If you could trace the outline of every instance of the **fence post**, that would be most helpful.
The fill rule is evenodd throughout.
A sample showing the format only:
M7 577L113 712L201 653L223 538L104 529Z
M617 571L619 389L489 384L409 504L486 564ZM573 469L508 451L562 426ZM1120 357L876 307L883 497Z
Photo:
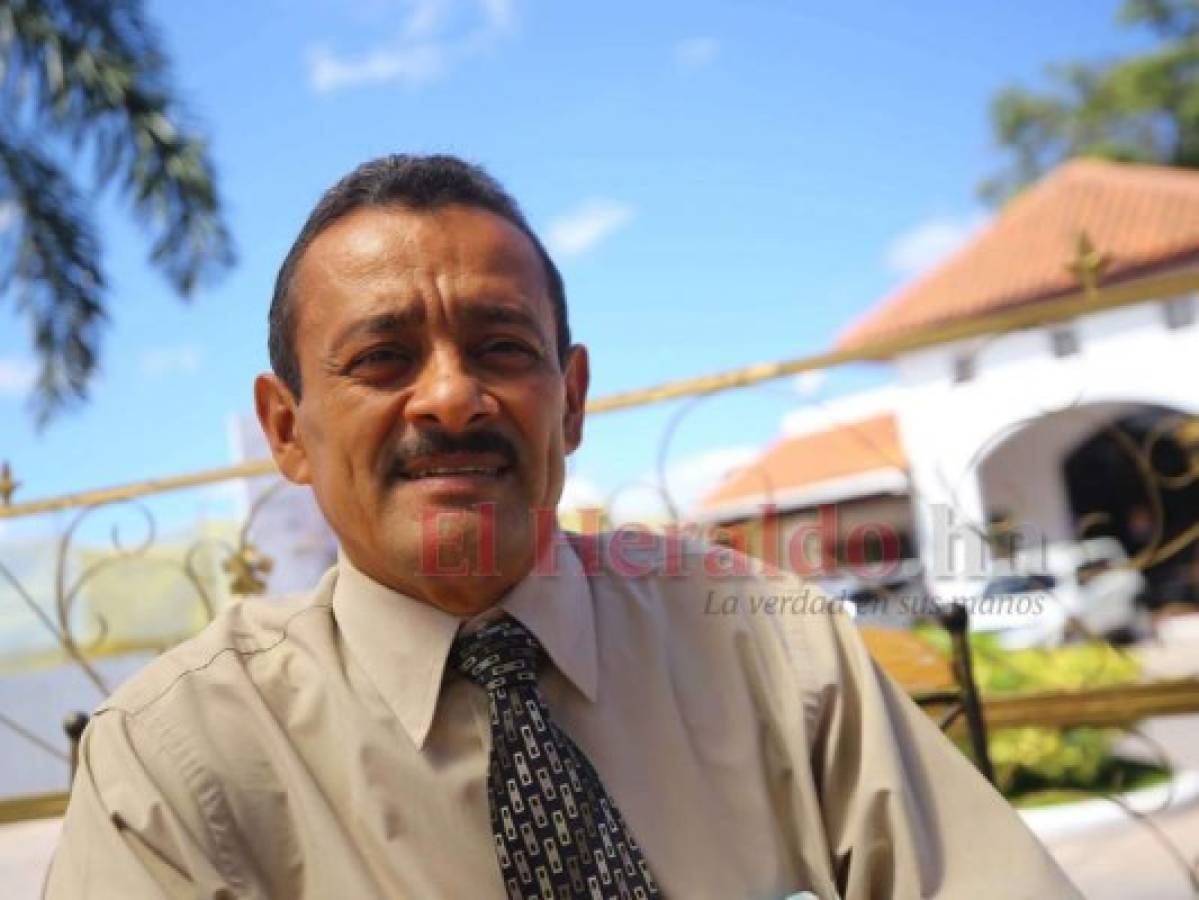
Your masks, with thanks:
M987 744L987 728L973 672L972 656L968 638L968 628L969 614L962 603L954 603L943 612L940 617L942 624L950 634L952 642L952 665L961 695L961 705L966 721L976 765L987 780L994 784L995 778Z

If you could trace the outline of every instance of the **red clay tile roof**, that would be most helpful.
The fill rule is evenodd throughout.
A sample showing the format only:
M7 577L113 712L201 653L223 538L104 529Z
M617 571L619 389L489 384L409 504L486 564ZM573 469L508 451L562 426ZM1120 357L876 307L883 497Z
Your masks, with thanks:
M906 469L907 463L894 416L887 413L827 430L785 438L774 445L755 461L736 472L702 501L701 507L708 510L760 497L768 498L820 482L886 468Z
M1096 250L1111 257L1102 281L1116 280L1199 253L1199 171L1080 159L1067 162L1010 202L982 232L944 263L897 291L855 323L837 340L839 349L856 349L871 342L930 326L1066 294L1079 288L1078 278L1067 267L1076 256L1079 233L1086 232Z

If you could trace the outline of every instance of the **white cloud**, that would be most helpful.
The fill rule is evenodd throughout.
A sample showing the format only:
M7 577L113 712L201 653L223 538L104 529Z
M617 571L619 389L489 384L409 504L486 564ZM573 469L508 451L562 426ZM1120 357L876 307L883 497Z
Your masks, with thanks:
M437 32L443 26L451 4L445 0L415 0L404 24L404 37L410 40L422 40L432 38Z
M515 27L515 0L480 0L487 19L491 26L499 30L510 31Z
M23 396L34 385L38 372L37 364L32 360L21 358L8 358L0 357L0 396Z
M444 76L457 66L484 51L512 32L515 25L515 0L407 0L404 21L396 38L359 54L341 55L325 46L315 47L308 52L308 70L310 83L317 92L325 93L358 86L396 82L415 88Z
M796 436L818 432L853 423L886 413L895 413L900 395L894 386L889 384L850 394L846 394L825 400L814 398L804 406L789 411L783 415L780 425L781 433L788 436Z
M592 249L605 239L629 223L635 214L631 206L612 200L594 199L585 202L573 210L551 221L546 231L547 246L552 254L566 258L580 255Z
M684 509L689 509L704 495L716 487L733 472L760 456L761 448L753 445L735 445L711 450L681 460L668 466L666 480L673 498Z
M794 389L801 397L810 398L816 396L823 388L827 380L828 374L827 370L815 370L800 373L794 376L792 383Z
M379 50L351 59L340 59L324 48L314 48L309 55L310 80L315 90L327 92L347 87L398 80L409 85L418 85L432 80L444 72L445 64L441 48L429 45L399 51Z
M719 53L720 45L716 38L697 36L679 41L674 48L674 58L677 65L684 68L701 68L711 64Z
M986 217L979 212L961 217L941 217L928 220L908 229L893 240L886 250L885 261L888 268L902 277L909 278L921 274L943 260L976 234L986 221Z
M202 349L193 345L179 345L153 348L145 351L141 357L141 368L144 375L155 377L177 374L193 374L199 370L203 356Z
M665 473L665 482L670 496L680 515L685 517L692 512L700 499L713 490L727 477L756 458L761 452L761 448L750 445L733 445L708 450L669 464ZM650 523L668 518L669 511L655 471L651 472L616 494L609 514L616 524L636 522Z

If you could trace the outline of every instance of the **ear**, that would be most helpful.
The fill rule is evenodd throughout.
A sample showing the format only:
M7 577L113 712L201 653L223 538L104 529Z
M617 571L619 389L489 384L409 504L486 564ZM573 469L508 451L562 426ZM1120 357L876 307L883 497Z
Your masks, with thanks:
M563 419L566 453L573 453L582 442L586 400L589 383L589 361L587 349L584 345L576 344L571 347L564 377L566 392L566 406Z
M291 482L299 484L311 484L311 479L307 456L297 429L297 402L288 387L274 375L264 373L257 377L254 384L255 408L260 425L270 446L273 457L282 474Z

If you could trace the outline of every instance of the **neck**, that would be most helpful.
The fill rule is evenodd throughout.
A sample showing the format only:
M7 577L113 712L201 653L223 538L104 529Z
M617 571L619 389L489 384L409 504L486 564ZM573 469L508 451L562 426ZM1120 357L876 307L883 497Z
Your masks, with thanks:
M473 617L499 604L509 592L533 570L536 563L552 554L559 531L555 528L544 535L525 553L497 560L484 571L474 564L457 567L447 566L445 571L422 575L415 567L385 566L345 545L341 546L341 556L360 572L382 586L431 605L451 615L463 618Z

